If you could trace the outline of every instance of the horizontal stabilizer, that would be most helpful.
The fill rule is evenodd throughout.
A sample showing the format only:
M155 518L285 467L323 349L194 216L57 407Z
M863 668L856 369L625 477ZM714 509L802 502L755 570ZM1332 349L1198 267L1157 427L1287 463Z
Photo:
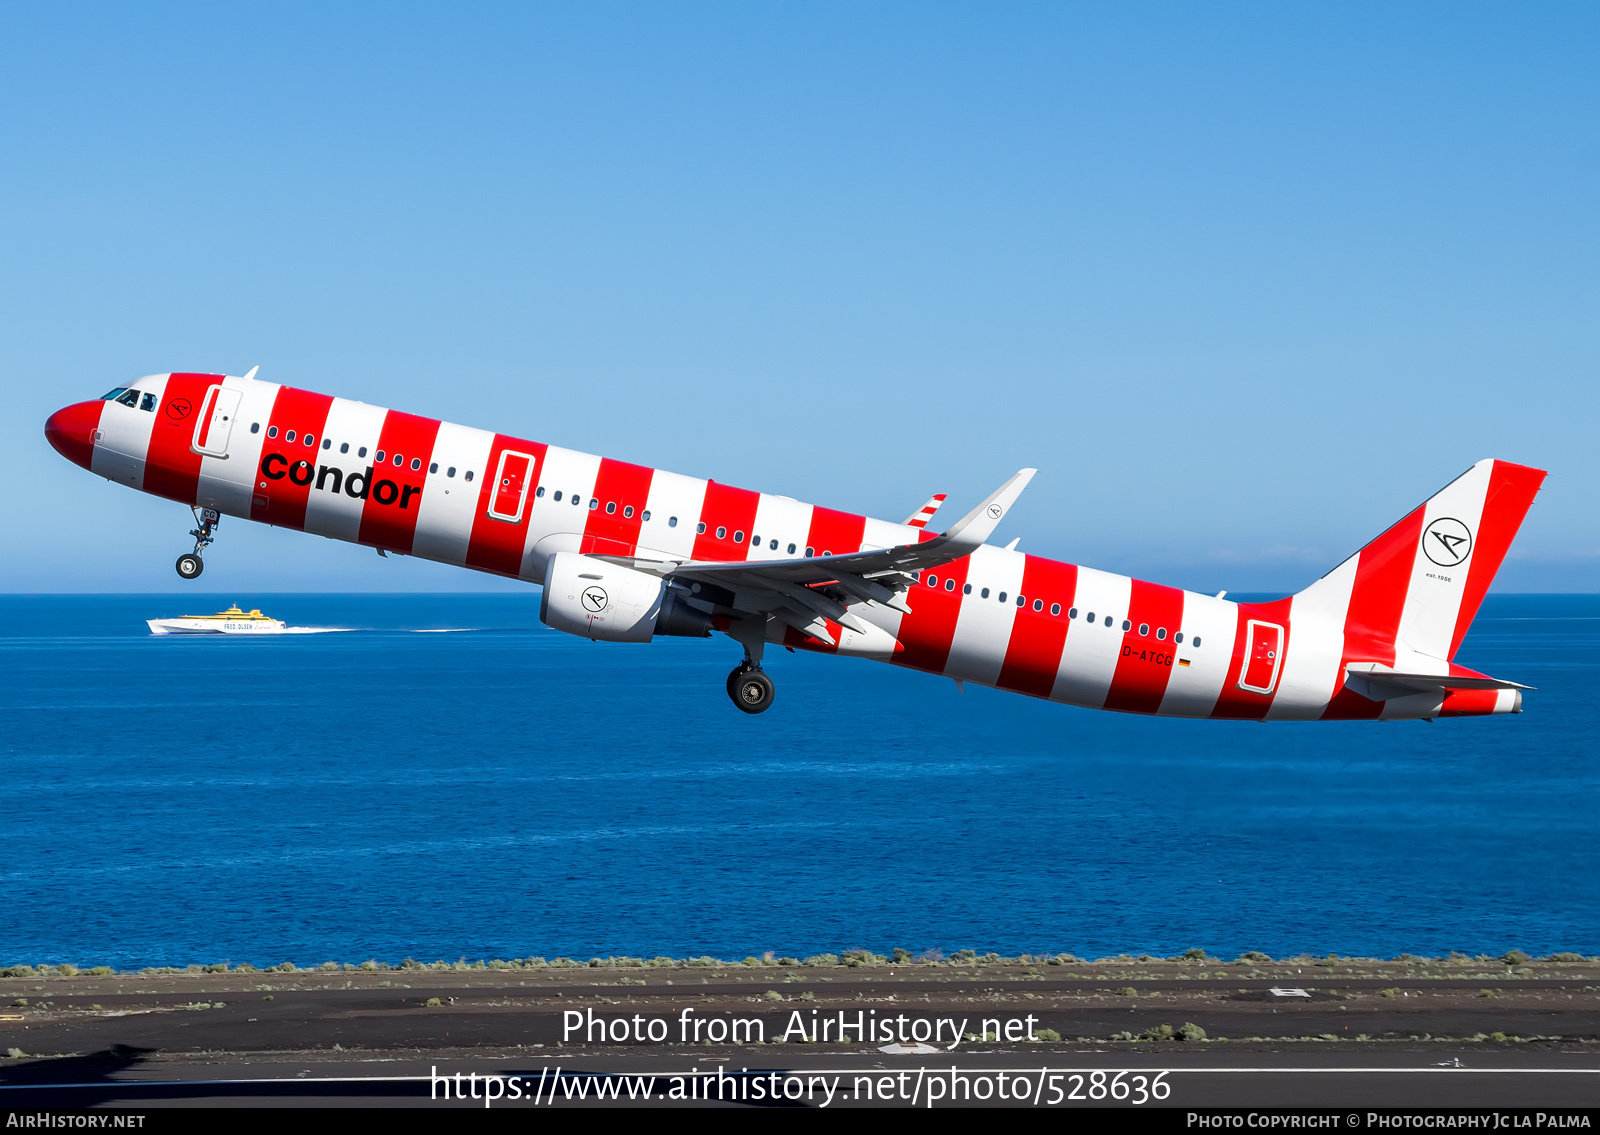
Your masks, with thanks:
M1400 672L1378 663L1348 663L1346 670L1350 686L1365 696L1381 695L1374 700L1384 700L1393 694L1385 694L1382 688L1374 689L1371 694L1361 687L1385 687L1412 692L1424 692L1453 689L1470 690L1531 690L1533 687L1484 675L1452 665L1453 673L1439 674Z

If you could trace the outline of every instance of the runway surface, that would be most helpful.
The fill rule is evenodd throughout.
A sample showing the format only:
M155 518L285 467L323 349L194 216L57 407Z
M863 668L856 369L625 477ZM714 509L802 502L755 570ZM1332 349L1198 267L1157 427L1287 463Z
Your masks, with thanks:
M1600 1105L1600 963L1512 966L1486 959L1439 963L1221 963L1214 960L1066 965L1031 963L795 967L734 965L646 968L341 970L0 978L0 1031L13 1055L0 1062L0 1108L161 1107L178 1105L455 1106L943 1106L972 1103L1012 1106L1188 1108L1589 1107Z

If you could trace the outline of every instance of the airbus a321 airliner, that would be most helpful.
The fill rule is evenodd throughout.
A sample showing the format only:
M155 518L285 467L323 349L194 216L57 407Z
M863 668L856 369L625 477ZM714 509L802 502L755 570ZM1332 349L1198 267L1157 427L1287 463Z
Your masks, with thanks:
M726 680L733 705L753 715L772 705L775 687L761 665L767 644L864 657L1069 704L1134 713L1237 719L1426 719L1521 712L1523 687L1451 662L1543 479L1544 471L1495 460L1481 460L1346 561L1294 596L1270 603L1238 603L1026 554L986 543L1034 474L1024 468L960 520L936 535L926 527L942 495L901 524L258 380L254 369L244 377L194 373L156 374L51 415L45 433L57 452L106 479L192 507L195 546L176 561L179 575L195 579L223 514L542 584L541 620L557 630L599 641L643 643L658 635L704 637L720 631L743 646L744 658Z

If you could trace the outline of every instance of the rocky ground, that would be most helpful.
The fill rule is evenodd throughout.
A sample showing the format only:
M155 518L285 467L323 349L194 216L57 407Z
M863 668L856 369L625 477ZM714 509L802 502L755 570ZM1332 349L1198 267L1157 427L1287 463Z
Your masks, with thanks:
M714 964L282 969L64 974L54 971L0 977L0 1083L52 1084L160 1073L161 1066L214 1070L397 1061L424 1071L436 1064L587 1062L595 1068L669 1066L793 1067L846 1057L878 1066L901 1055L921 1063L1028 1064L1114 1063L1172 1067L1302 1065L1510 1068L1555 1062L1574 1069L1600 1069L1600 961L1459 958L1386 961L1343 958L1225 962L1208 958L1077 961L974 959L932 964L870 960L856 964ZM884 1054L884 1043L903 1039L937 1050ZM839 1021L878 1030L865 1041ZM1591 1093L1600 1075L1589 1075L1578 1091Z

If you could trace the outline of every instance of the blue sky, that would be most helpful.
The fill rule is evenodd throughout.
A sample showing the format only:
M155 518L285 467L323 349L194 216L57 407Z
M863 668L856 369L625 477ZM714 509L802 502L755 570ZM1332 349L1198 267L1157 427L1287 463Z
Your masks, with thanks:
M1024 464L1042 470L1002 533L1028 550L1201 589L1297 589L1480 457L1499 456L1553 471L1500 579L1501 590L1600 590L1600 502L1592 440L1600 406L1600 10L1591 5L1040 5L12 6L0 8L0 467L6 476L0 590L168 590L189 523L185 509L103 483L54 455L41 435L49 411L150 371L261 369L263 377L897 519L940 490L958 513ZM234 520L208 558L209 589L448 590L510 584Z

